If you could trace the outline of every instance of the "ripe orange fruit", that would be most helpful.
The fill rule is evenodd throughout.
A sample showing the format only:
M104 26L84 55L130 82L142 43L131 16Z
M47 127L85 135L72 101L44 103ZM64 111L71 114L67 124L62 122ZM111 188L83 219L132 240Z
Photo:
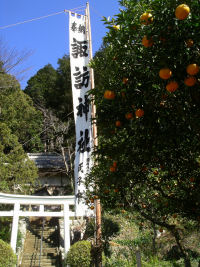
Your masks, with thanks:
M144 13L140 16L140 22L145 25L151 24L153 21L153 17L151 13L146 12Z
M160 227L159 232L162 233L163 231L162 227L161 229Z
M121 121L117 120L115 123L116 127L121 127Z
M125 117L126 117L127 120L129 120L133 119L133 114L131 113L126 113Z
M158 175L158 170L156 170L152 173L155 175Z
M148 39L147 40L147 36L145 35L142 40L142 42L143 46L148 48L149 47L153 46L153 42L152 38Z
M199 71L199 66L197 64L193 63L194 64L190 64L188 65L186 70L189 75L196 75Z
M173 81L169 82L166 86L167 91L172 92L176 91L178 87L179 87L177 82L176 81Z
M94 199L98 199L99 198L96 194L94 197Z
M123 83L126 84L128 83L128 78L124 77L123 78Z
M172 74L172 71L168 68L162 68L161 70L160 68L159 74L160 78L166 80L170 78Z
M108 90L107 89L104 93L104 98L107 99L114 99L115 98L115 94L114 91Z
M94 203L94 198L91 198L90 201L92 203Z
M117 189L114 189L115 194L116 193L119 192L119 189L115 188Z
M116 171L116 167L112 166L110 166L110 172L115 172Z
M117 168L115 167L117 167L117 162L115 160L113 163L113 167Z
M145 209L146 209L147 206L144 204L142 204L142 208Z
M187 47L192 47L194 43L195 42L191 39L187 39L189 40L186 40L186 43Z
M94 206L91 206L90 209L93 210L94 210Z
M143 166L142 169L143 172L145 172L149 169L145 166Z
M113 27L115 30L119 30L120 28L120 26L118 25L113 25Z
M142 109L137 109L135 112L136 118L140 118L140 117L144 116L144 110Z
M191 177L190 180L190 182L194 182L195 181L194 177Z
M186 19L188 16L190 12L190 10L189 6L186 5L186 4L182 4L178 6L175 11L175 15L177 19L182 20Z
M194 76L190 76L186 78L185 78L184 82L187 86L191 87L191 86L195 85L197 80L196 79Z

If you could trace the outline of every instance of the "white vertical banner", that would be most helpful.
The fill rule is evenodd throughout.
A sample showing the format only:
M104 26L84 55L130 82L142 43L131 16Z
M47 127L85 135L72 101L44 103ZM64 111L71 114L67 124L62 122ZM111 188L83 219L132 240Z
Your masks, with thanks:
M76 216L86 216L92 213L90 209L89 211L87 205L81 200L81 196L85 193L85 189L84 182L86 174L88 173L91 167L91 153L93 145L92 129L91 120L91 107L89 103L89 99L87 93L91 89L90 76L90 68L88 67L89 61L89 42L87 38L86 25L86 19L84 15L78 15L78 14L69 12L69 21L70 43L70 53L71 75L73 98L73 105L75 122L76 138L75 162L74 166L75 184L76 208Z

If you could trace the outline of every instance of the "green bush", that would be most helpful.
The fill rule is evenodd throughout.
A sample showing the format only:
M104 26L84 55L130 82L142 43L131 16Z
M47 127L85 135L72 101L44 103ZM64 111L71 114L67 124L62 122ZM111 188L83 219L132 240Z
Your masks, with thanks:
M0 267L11 267L15 266L17 262L17 258L9 244L0 239Z
M164 261L160 259L159 259L156 257L151 257L149 261L148 262L144 262L143 261L142 266L147 267L166 267L173 266L173 264L172 263L168 261Z
M10 224L12 223L11 219L9 218L2 217L1 219L0 217L0 239L2 239L4 241L9 243L10 242L11 230Z
M68 252L65 260L65 264L69 264L70 266L71 267L75 267L79 266L84 267L89 267L91 264L92 259L91 256L91 249L92 247L90 242L88 241L79 241L77 242L71 246L69 252Z

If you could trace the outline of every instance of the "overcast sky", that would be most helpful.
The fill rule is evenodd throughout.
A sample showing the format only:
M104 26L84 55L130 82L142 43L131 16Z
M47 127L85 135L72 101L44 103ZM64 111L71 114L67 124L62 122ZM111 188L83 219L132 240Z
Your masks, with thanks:
M65 54L69 54L69 45L68 14L61 13L57 15L18 25L8 28L0 29L0 37L10 49L15 48L19 51L27 50L33 52L32 56L25 62L25 67L32 67L26 74L26 78L21 83L22 90L25 88L27 80L48 63L52 64L54 68L57 68L57 60ZM81 7L77 12L78 13L84 14L83 10L86 6L86 2L82 0L17 0L0 0L0 27L36 18L55 13L64 11L65 9L69 10ZM90 9L93 47L93 54L99 49L102 43L102 38L106 32L106 28L101 20L102 16L111 17L118 13L119 13L119 4L117 0L89 0Z

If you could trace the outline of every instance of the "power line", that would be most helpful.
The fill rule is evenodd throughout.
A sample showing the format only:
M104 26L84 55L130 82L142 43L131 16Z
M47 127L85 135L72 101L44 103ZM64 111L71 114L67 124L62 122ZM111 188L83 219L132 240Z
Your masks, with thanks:
M0 29L10 28L11 27L26 23L38 20L52 16L60 14L66 12L64 11L59 11L61 12L54 13L40 17L27 20L13 24L8 25L0 27Z
M54 13L39 17L27 20L21 22L17 22L17 23L4 26L0 27L0 30L12 27L23 24L34 21L46 18L48 17L57 15L68 12L75 12L79 10L80 11L85 10L81 8L83 8L83 6L80 6L82 7L78 7L70 10L65 10L58 12ZM77 14L80 15L82 14Z

